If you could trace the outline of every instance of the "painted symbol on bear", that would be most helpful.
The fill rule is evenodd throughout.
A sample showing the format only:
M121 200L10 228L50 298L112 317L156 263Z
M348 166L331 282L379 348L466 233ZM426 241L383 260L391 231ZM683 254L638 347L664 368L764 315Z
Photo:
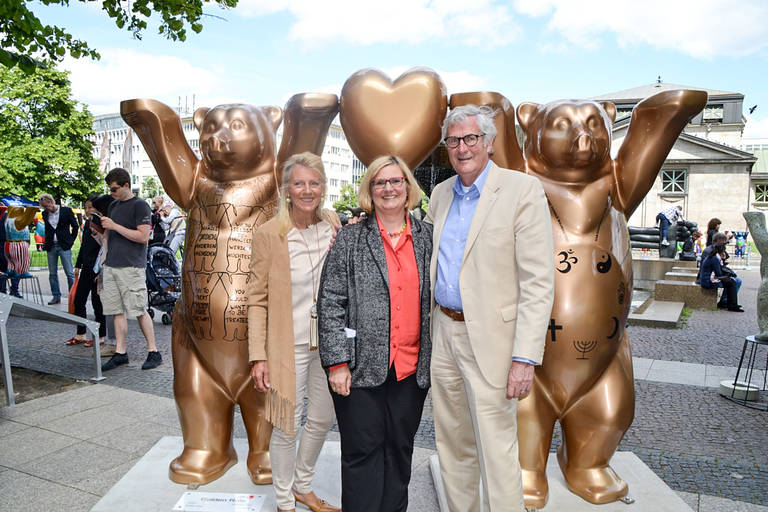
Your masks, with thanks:
M620 282L618 287L617 294L618 304L621 305L624 303L626 294L626 286L624 282Z
M612 264L612 260L610 254L606 253L604 256L606 260L598 262L596 268L598 272L604 274L610 271Z
M578 264L578 258L573 255L573 249L569 249L566 251L562 251L558 253L558 256L561 256L561 260L557 262L558 266L556 269L559 272L564 273L568 273L572 269L572 265ZM564 267L560 268L561 265L564 265Z
M611 334L609 334L607 338L609 339L613 338L617 335L619 328L619 320L617 317L613 316L610 318L613 320L614 324L613 330L612 330Z
M551 340L552 342L556 342L556 331L558 330L562 330L564 326L556 324L556 319L552 318L549 325L547 329L550 331Z
M581 353L581 357L577 357L578 360L587 360L586 353L590 352L597 347L597 341L595 340L585 341L587 340L574 340L573 344L576 350Z

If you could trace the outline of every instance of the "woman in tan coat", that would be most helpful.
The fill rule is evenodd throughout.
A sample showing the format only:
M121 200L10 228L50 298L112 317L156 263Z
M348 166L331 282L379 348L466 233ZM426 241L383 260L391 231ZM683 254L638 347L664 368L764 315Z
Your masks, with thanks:
M252 377L256 388L267 394L266 417L274 426L270 444L270 454L278 511L295 511L295 501L299 501L315 512L336 512L340 511L317 497L312 490L312 479L316 462L334 417L332 402L317 350L317 320L315 304L322 266L332 238L339 223L335 213L321 210L326 187L326 178L321 158L309 152L291 156L283 166L279 211L275 218L258 228L253 238L249 292L249 359L252 365ZM308 397L307 418L297 453L296 442L305 397Z

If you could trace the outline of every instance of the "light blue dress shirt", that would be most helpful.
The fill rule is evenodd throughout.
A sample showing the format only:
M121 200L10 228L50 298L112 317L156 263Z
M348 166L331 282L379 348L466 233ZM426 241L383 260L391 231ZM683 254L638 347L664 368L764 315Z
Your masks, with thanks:
M435 300L441 306L458 311L463 310L459 286L459 276L467 237L480 196L488 175L491 164L490 159L485 168L475 180L470 187L464 187L459 176L456 180L453 187L454 197L444 224L441 236L437 261L438 265L435 289Z
M453 187L454 197L442 230L437 261L437 281L435 285L435 300L441 306L458 311L463 311L462 299L460 294L459 277L464 251L469 230L484 186L491 166L490 159L485 168L469 188L464 186L458 176ZM535 365L534 361L524 358L514 357L513 360Z

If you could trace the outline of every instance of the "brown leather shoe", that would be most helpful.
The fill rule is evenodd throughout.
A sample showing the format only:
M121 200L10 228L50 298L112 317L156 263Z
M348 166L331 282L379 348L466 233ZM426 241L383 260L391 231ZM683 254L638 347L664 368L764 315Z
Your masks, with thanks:
M300 494L294 491L295 500L309 508L313 512L341 512L342 509L332 506L323 500L318 498L313 492L305 494Z

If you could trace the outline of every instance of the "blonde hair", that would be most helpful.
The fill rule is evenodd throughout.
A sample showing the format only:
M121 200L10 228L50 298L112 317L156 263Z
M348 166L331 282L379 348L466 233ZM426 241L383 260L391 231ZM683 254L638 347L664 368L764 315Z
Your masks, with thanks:
M315 216L318 219L328 221L331 225L335 224L333 217L331 213L323 209L323 204L327 187L327 179L322 161L320 157L310 152L304 152L290 156L282 165L281 178L281 183L279 193L279 206L277 216L279 227L279 233L284 237L293 227L293 225L290 214L292 206L288 199L288 193L291 183L291 174L294 168L299 165L309 168L317 172L321 178L322 189L321 200L316 209Z
M379 172L385 167L391 165L397 165L402 171L406 181L406 202L405 206L408 211L417 207L421 204L421 190L416 180L407 164L400 158L396 156L381 156L372 161L367 170L360 183L358 194L358 205L369 215L373 212L374 208L371 193L371 183Z
M39 202L43 200L46 200L51 202L55 204L55 200L53 196L51 194L47 193L42 193L39 198Z

